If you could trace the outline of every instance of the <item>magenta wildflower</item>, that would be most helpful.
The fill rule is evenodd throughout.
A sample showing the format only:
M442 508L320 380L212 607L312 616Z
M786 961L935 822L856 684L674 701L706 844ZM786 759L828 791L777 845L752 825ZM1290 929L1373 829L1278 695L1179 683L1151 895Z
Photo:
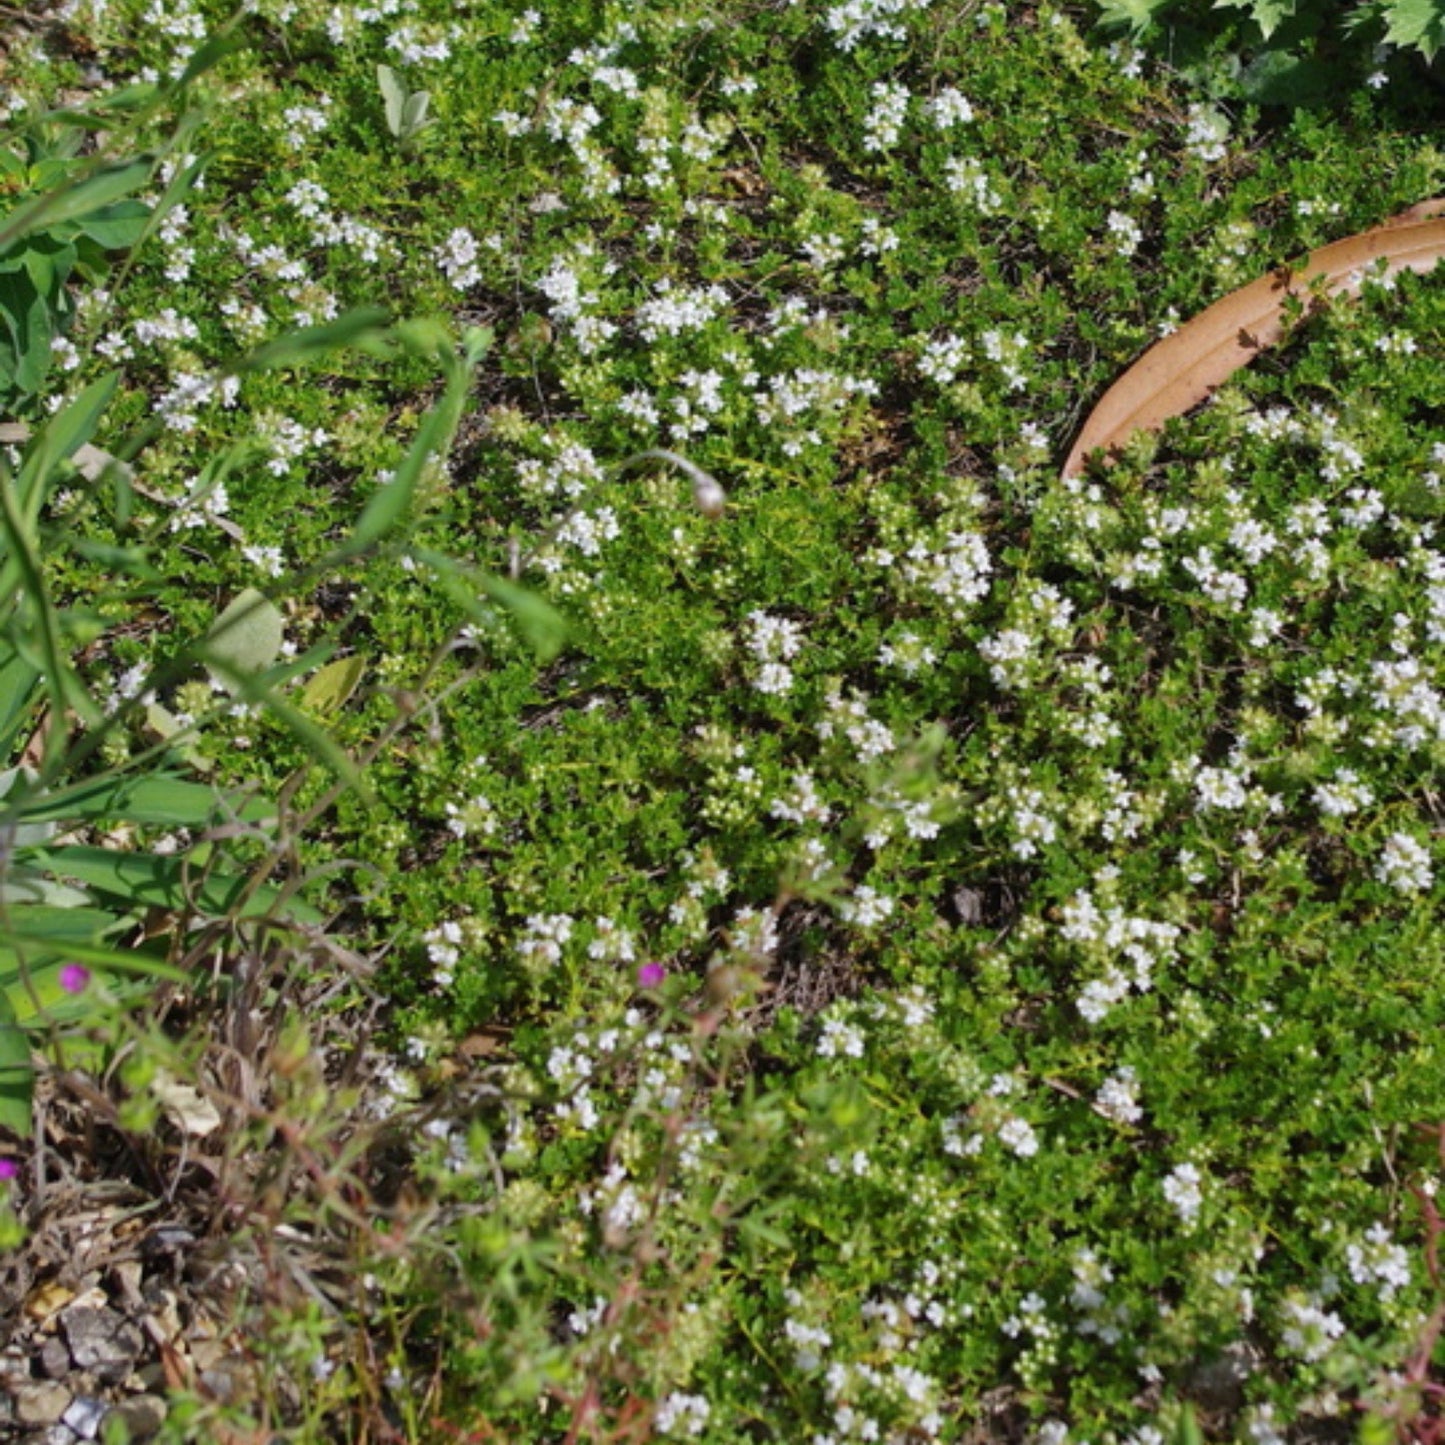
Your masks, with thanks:
M20 1170L19 1162L12 1158L0 1157L0 1181L8 1181L18 1177Z
M646 988L654 988L661 984L666 976L666 972L662 964L651 962L642 965L638 970L637 977L639 986Z
M88 986L91 976L90 971L81 964L72 963L62 966L59 975L59 982L65 992L73 995L83 993Z

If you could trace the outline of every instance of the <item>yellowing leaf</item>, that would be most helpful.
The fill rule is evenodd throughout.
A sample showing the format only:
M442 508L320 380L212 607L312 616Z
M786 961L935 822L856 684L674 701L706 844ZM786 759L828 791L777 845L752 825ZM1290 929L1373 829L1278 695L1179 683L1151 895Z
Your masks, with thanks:
M360 653L335 659L325 665L306 683L301 693L301 701L309 710L320 713L330 713L342 708L355 692L366 672L366 660Z
M1324 297L1357 296L1367 272L1383 259L1387 276L1403 271L1429 273L1445 254L1445 197L1420 204L1378 227L1318 249L1296 267L1282 267L1219 300L1146 352L1104 395L1084 425L1063 466L1063 477L1078 475L1091 451L1118 448L1139 430L1154 430L1208 398L1222 383L1283 335L1285 305L1292 297L1312 306L1315 292Z

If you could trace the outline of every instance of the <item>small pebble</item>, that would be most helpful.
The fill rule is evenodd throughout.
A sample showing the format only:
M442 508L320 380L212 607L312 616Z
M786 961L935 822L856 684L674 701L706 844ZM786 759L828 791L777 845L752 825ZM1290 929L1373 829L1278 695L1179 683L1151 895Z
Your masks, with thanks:
M103 1401L87 1396L77 1396L61 1416L62 1422L84 1440L91 1440L97 1437L108 1408Z

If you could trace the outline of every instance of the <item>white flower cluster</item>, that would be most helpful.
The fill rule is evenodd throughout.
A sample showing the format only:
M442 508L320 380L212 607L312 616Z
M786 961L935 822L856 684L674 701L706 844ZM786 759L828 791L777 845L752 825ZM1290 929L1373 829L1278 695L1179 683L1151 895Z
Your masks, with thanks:
M800 455L805 445L822 446L823 436L815 427L801 431L791 430L797 422L813 412L828 416L838 413L854 396L873 397L879 393L879 384L871 378L859 378L822 368L801 368L769 378L767 390L755 392L753 398L759 421L764 427L776 427L788 433L781 448L788 457Z
M969 350L967 341L955 334L950 333L928 341L918 362L918 371L926 378L943 386L951 385L968 359Z
M879 665L885 667L895 667L908 677L916 676L921 670L933 667L939 659L934 648L926 644L912 630L904 630L894 639L880 643L878 654Z
M446 826L453 836L460 840L471 836L492 837L499 831L500 821L492 804L485 796L478 794L460 803L449 801L445 804Z
M525 929L517 941L515 947L518 960L528 972L539 972L557 966L561 960L563 947L571 937L574 921L568 914L537 915L527 917Z
M1003 197L981 161L973 157L950 157L944 164L945 185L950 192L967 200L978 213L986 217L998 214L1004 206Z
M285 142L289 149L296 150L303 149L309 140L325 131L329 123L330 97L321 96L316 105L295 105L284 110L282 117L285 128L284 135Z
M1120 256L1127 257L1132 256L1137 250L1143 238L1143 230L1134 219L1125 213L1117 210L1110 210L1106 220L1106 227L1113 240L1114 249Z
M1074 1255L1073 1265L1074 1283L1070 1293L1070 1303L1082 1315L1076 1326L1080 1335L1097 1338L1106 1345L1116 1345L1123 1337L1123 1330L1128 1321L1128 1307L1122 1304L1109 1305L1106 1288L1115 1278L1112 1268L1105 1262L1100 1260L1092 1249L1081 1248Z
M1412 1273L1408 1254L1404 1248L1394 1242L1384 1224L1376 1222L1366 1233L1362 1241L1352 1242L1346 1247L1346 1266L1351 1279L1358 1285L1376 1287L1381 1301L1389 1303L1402 1290L1409 1286Z
M826 695L824 715L817 725L818 736L827 740L841 734L850 743L858 760L867 763L892 752L898 745L890 727L868 715L868 695L855 691L847 700L843 697L839 686L834 685Z
M954 87L945 87L924 103L924 110L931 122L940 130L947 130L956 125L971 123L974 118L974 110L968 99Z
M844 1056L857 1059L863 1057L866 1047L866 1036L859 1026L836 1015L824 1019L821 1033L816 1046L816 1052L820 1057L833 1058Z
M1101 911L1089 890L1081 890L1063 906L1063 922L1058 932L1067 941L1082 945L1087 952L1106 961L1104 976L1085 985L1076 1004L1080 1012L1089 1023L1098 1023L1133 989L1143 993L1152 988L1155 968L1174 959L1179 935L1178 926L1126 915L1120 907L1111 905ZM1132 966L1129 972L1120 963Z
M1429 849L1409 834L1396 831L1387 841L1376 866L1376 877L1383 883L1401 894L1410 895L1427 892L1433 884L1433 867Z
M701 1435L707 1424L711 1411L710 1403L702 1395L691 1395L675 1391L659 1404L654 1414L654 1427L663 1435L679 1433L695 1437Z
M768 695L782 695L791 690L794 679L792 669L786 664L795 658L801 649L804 639L801 627L797 622L772 615L761 609L755 609L747 618L751 631L747 644L749 650L760 666L753 680L754 689Z
M872 152L890 149L896 145L901 135L911 97L906 86L889 82L877 82L872 86L873 106L864 117L864 150Z
M1185 145L1197 158L1208 163L1216 162L1224 158L1229 134L1228 120L1218 110L1203 104L1195 104L1190 107L1185 136Z
M1104 1080L1095 1096L1094 1105L1096 1112L1116 1123L1123 1124L1136 1124L1142 1117L1144 1112L1137 1099L1138 1082L1135 1070L1130 1066L1125 1065L1118 1068Z
M1192 1228L1197 1221L1203 1204L1203 1177L1198 1167L1192 1163L1182 1163L1174 1168L1164 1180L1163 1191L1166 1200L1177 1212L1186 1228Z
M482 275L477 264L479 244L474 234L467 227L457 227L452 230L444 243L434 248L433 255L446 278L456 291L465 292L478 284Z
M1319 784L1313 791L1313 800L1324 816L1336 818L1345 817L1371 805L1375 797L1369 786L1361 782L1356 772L1348 768L1340 768L1332 781Z
M864 930L880 927L893 913L895 906L894 898L879 893L869 885L859 885L854 891L853 896L840 902L838 906L839 915L844 921Z
M678 336L686 332L700 330L715 318L728 301L727 292L717 284L689 288L677 286L668 279L657 285L658 294L638 308L636 318L640 334L648 341L655 341L664 336Z
M824 24L837 38L836 44L844 51L852 51L860 41L871 36L896 40L904 40L907 33L901 18L911 11L924 11L933 0L845 0L826 11ZM794 0L795 5L804 0Z
M963 621L989 590L992 563L984 537L978 532L954 529L946 535L942 545L935 550L922 540L912 543L901 560L886 549L873 552L871 560L884 569L896 566L905 583L922 589L940 599L955 620Z
M438 987L447 988L454 981L454 968L459 959L465 936L462 924L448 919L423 935L429 962L433 964L433 979Z
M771 816L800 825L811 823L826 824L831 818L831 808L821 800L817 792L816 781L811 773L801 770L793 775L791 790L787 794L772 801L769 811Z
M331 439L325 429L315 428L309 431L295 420L285 417L264 417L258 427L259 437L270 453L267 469L274 476L286 476L293 463L301 458L307 450L326 446Z
M1333 1345L1345 1332L1345 1322L1335 1313L1326 1310L1316 1299L1286 1298L1281 1311L1283 1326L1280 1339L1284 1350L1298 1359L1311 1363L1320 1361L1328 1355Z

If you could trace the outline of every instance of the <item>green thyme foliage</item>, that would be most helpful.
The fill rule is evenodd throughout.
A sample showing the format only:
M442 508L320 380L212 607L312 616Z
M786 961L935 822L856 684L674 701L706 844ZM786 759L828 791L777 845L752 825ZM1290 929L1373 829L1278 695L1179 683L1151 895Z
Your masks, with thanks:
M134 509L152 542L151 627L109 629L84 664L114 686L250 586L277 600L298 711L368 761L366 783L297 846L303 866L336 865L345 926L385 958L393 1122L430 1190L426 1209L383 1219L364 1312L376 1322L376 1379L335 1355L323 1320L298 1327L332 1416L350 1378L421 1440L436 1421L483 1438L904 1439L1271 1440L1410 1409L1400 1377L1434 1301L1412 1189L1433 1190L1442 1078L1439 772L1445 575L1436 529L1445 458L1440 279L1411 277L1315 315L1197 415L1068 485L1056 467L1089 404L1156 336L1272 266L1438 193L1445 161L1410 114L1407 76L1274 125L1124 42L1094 43L1095 7L905 3L557 5L280 6L261 1L249 22L261 43L231 61L205 183L95 325L73 380L121 367L120 409L161 417ZM356 354L318 374L241 370L232 396L194 380L276 334L374 303L496 332L454 407L457 443L444 460L425 441L438 396L434 350ZM194 745L215 776L281 785L308 761L294 729L225 707ZM180 64L199 11L113 3L96 34L116 77ZM371 556L328 561L400 475L410 526ZM542 596L569 624L544 662L495 578ZM102 497L74 488L53 514L99 547L126 539ZM403 151L376 69L431 107ZM39 96L64 73L37 51L16 72ZM705 470L725 502L671 464L630 462L664 449ZM160 699L174 713L213 703L196 680ZM110 742L117 761L149 746L140 725Z

